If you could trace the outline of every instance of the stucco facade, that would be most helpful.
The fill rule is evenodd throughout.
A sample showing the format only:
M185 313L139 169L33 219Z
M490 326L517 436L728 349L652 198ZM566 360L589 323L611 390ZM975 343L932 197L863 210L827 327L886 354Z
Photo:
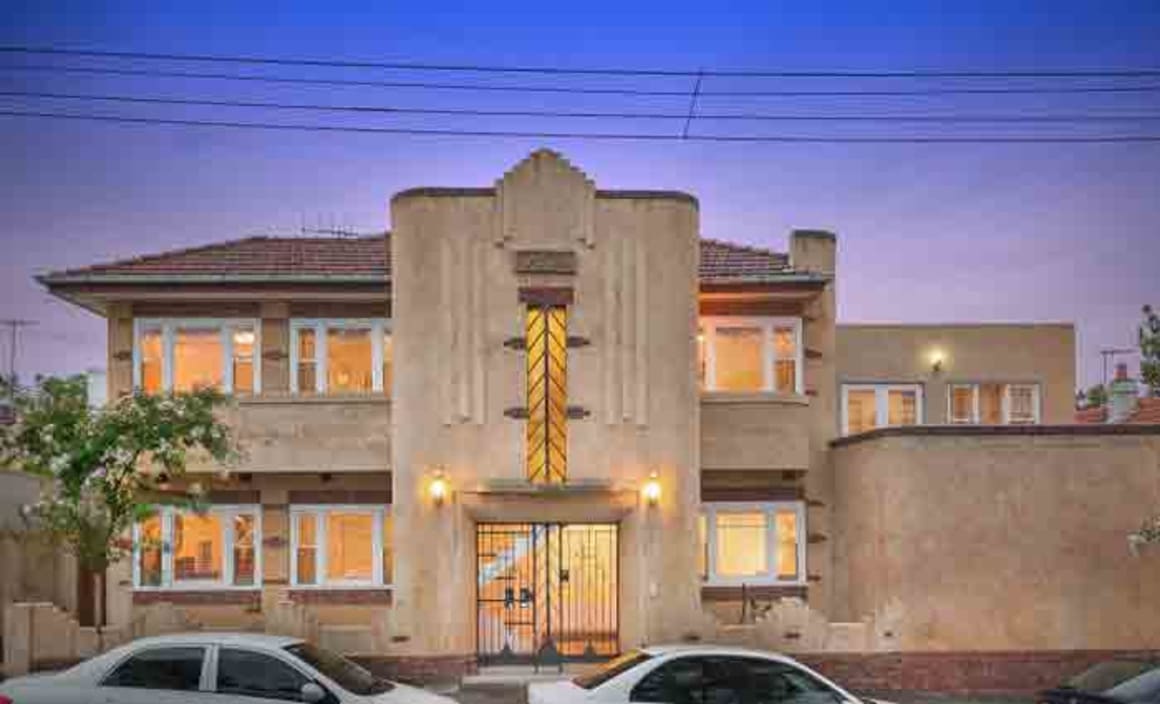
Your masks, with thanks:
M219 331L233 380L255 378L222 416L235 430L245 455L227 474L204 464L191 467L229 519L255 526L258 579L240 589L181 585L176 558L163 554L158 582L143 583L141 564L117 566L109 616L135 633L174 627L247 627L303 634L374 661L452 674L503 658L602 657L637 644L703 638L798 650L966 650L1146 647L1140 623L1156 617L1141 597L1139 569L1106 553L1125 522L1157 497L1155 435L1038 436L1036 428L1069 421L1075 372L1072 325L837 325L838 238L822 231L794 231L784 254L702 239L696 199L684 193L604 190L561 157L542 149L486 188L419 188L392 197L389 236L335 240L254 239L44 276L48 289L109 319L109 398L118 398L154 378L170 384L183 328ZM900 422L936 427L948 421L949 388L987 384L1003 389L1003 421L1034 423L989 435L895 437L889 428L846 439L847 387L871 389L878 425ZM935 587L997 574L1012 581L1039 544L1046 545L1019 600L1002 603L996 586L952 607ZM349 535L375 547L355 579L320 579L344 547L323 542L331 520L366 520ZM361 391L337 393L339 360L328 361L327 348L362 350L370 363ZM1087 490L1102 505L1088 516L1097 533L1051 533L1052 519L1083 508ZM1124 604L1104 626L1100 602L1081 599L1082 585L1101 581ZM1051 590L1048 566L1080 552L1074 588ZM985 633L981 613L1035 603L1031 613ZM1014 492L1037 519L1002 501ZM511 615L536 613L530 632ZM1026 530L1010 549L997 537ZM1019 403L1031 403L1035 418L1018 416ZM256 350L239 364L237 350L250 343ZM237 546L237 529L223 529L227 544Z

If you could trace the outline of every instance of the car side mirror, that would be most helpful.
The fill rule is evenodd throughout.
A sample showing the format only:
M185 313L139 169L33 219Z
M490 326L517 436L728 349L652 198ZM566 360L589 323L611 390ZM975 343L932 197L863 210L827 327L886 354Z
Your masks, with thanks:
M308 704L315 704L326 698L326 692L321 686L314 682L308 682L302 685L300 692L302 701Z

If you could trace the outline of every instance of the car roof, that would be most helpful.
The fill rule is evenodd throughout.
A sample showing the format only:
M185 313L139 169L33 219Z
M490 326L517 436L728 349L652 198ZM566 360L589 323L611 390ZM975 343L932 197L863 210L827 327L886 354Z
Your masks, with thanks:
M643 647L639 650L655 657L675 655L693 655L698 654L756 657L791 662L792 658L782 654L769 651L758 650L734 646L705 644L668 644Z
M154 636L137 639L125 644L134 648L180 644L187 645L231 645L256 647L270 649L281 649L302 642L302 638L246 632L194 631Z

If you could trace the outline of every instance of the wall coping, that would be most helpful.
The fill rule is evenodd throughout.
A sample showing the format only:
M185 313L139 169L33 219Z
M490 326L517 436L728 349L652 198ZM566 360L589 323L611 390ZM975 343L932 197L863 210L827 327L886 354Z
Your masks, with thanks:
M1041 436L1122 436L1160 435L1160 424L1057 424L1053 425L1018 425L1014 426L972 425L923 425L879 428L858 434L830 440L830 446L836 448L889 437L984 437Z
M293 395L281 392L260 395L234 398L238 406L285 405L356 405L360 404L375 405L391 405L391 398L379 392L368 394L306 395Z
M804 394L796 394L767 391L747 392L712 391L700 391L700 400L701 404L724 405L739 405L748 404L771 405L802 406L810 406L810 398Z

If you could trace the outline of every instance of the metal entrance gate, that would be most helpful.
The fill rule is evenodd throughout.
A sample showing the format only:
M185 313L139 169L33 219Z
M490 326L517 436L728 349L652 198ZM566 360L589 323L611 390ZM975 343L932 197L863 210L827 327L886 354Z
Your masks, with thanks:
M555 665L565 661L602 660L618 654L618 536L616 524L579 524L533 523L529 524L478 524L477 529L477 652L480 664L516 664Z

